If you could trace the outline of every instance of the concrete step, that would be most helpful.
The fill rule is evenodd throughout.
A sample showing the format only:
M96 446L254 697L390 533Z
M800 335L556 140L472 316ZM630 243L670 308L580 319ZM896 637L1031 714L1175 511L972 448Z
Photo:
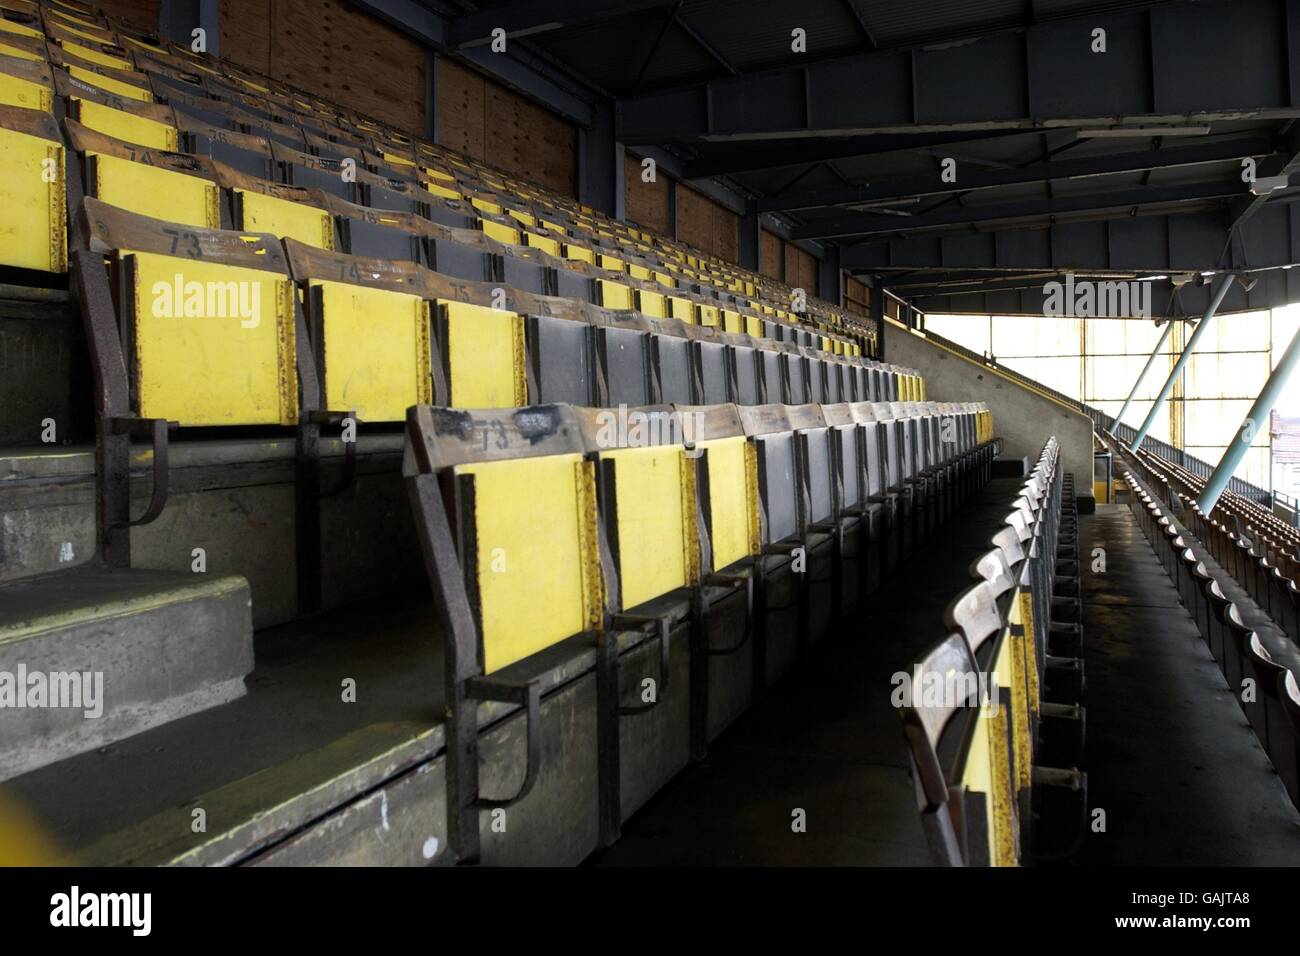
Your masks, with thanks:
M24 579L0 586L0 781L99 748L185 716L240 698L245 692L244 678L254 666L249 587L243 577L87 567Z

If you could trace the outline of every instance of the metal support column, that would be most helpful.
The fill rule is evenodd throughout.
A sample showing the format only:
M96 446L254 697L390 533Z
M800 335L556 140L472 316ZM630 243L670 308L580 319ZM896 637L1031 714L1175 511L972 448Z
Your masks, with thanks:
M836 245L827 245L824 256L819 262L818 297L837 306L843 306L842 291L842 281L840 275L840 248Z
M870 311L877 324L877 351L876 358L880 361L885 361L886 349L886 328L887 324L884 312L884 291L880 276L875 276L872 282Z
M1235 275L1228 274L1213 297L1202 319L1193 332L1168 377L1129 448L1135 451L1139 448L1173 387L1176 380L1189 360L1200 338L1208 328L1225 296L1234 283Z
M1239 429L1210 476L1198 501L1198 505L1207 516L1211 512L1260 429L1267 427L1268 417L1300 360L1300 331L1293 338L1278 364L1263 387Z
M1156 344L1143 368L1135 381L1129 394L1115 418L1116 426L1120 423L1149 371L1168 338L1173 328L1174 321L1171 317L1167 322Z

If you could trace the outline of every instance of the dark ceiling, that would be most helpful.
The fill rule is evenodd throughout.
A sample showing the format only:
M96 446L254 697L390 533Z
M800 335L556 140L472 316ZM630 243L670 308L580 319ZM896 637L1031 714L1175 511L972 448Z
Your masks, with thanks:
M1161 2L1090 2L1086 0L683 0L498 0L477 4L429 0L426 5L450 19L452 40L462 48L483 43L493 23L504 24L512 41L581 84L616 100L618 138L632 150L660 149L680 162L684 178L720 182L792 238L839 252L847 269L885 276L902 292L932 294L946 282L979 283L984 269L1000 281L1062 267L1087 267L1119 274L1211 268L1267 269L1300 262L1300 222L1292 244L1290 173L1300 165L1300 38L1287 0L1165 0ZM1139 216L1162 223L1157 253L1147 233L1141 254L1123 255ZM1256 197L1242 178L1242 161L1253 157L1260 177L1283 177L1274 189ZM1048 230L1046 241L994 238L981 246L970 239L1027 229ZM791 52L791 29L806 30L807 52ZM1108 34L1104 57L1089 47L1098 26ZM956 160L957 182L942 179L944 159ZM1108 223L1101 233L1079 224Z

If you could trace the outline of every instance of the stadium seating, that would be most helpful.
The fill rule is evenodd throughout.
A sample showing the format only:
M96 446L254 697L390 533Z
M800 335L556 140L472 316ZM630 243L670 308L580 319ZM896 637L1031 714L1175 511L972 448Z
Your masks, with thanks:
M1271 653L1262 635L1245 622L1245 609L1224 593L1236 585L1268 620L1268 591L1276 585L1262 582L1257 590L1251 590L1256 570L1267 560L1250 552L1250 546L1202 514L1192 501L1178 491L1172 491L1160 462L1148 456L1129 456L1139 471L1125 470L1123 478L1135 516L1174 583L1232 691L1293 800L1300 806L1300 780L1297 769L1297 731L1292 719L1294 671L1300 658L1281 630ZM1215 561L1216 569L1212 572L1189 545L1193 534L1206 559ZM1180 507L1187 531L1161 500L1163 494L1165 504L1172 499ZM1272 622L1280 625L1285 619L1273 614Z
M295 590L276 624L326 608L328 527L366 494L358 458L371 451L370 477L395 476L399 446L410 513L388 514L382 537L414 528L436 604L436 639L445 645L447 833L455 861L576 860L616 839L624 822L819 642L836 633L864 599L988 483L999 444L986 405L932 401L916 371L875 361L872 325L814 297L796 313L793 290L297 90L99 17L36 5L0 21L0 153L15 174L0 189L0 262L9 281L71 289L88 345L95 440L96 566L151 593L152 579L131 557L142 527L178 516L177 452L221 442L227 468L259 467L245 449L291 446L290 521ZM1012 692L1016 777L998 807L1028 800L1027 754L1050 618L1049 572L1033 561L1061 489L1053 457L1030 482L1018 538L1004 537L980 572L1006 626L970 639L973 667L1016 668L1030 688ZM223 680L237 684L251 666L247 584L221 593L246 612L232 628ZM597 813L557 828L553 812L586 786ZM1012 863L1022 849L998 841L969 860ZM514 837L509 848L490 827L492 811L510 808ZM586 694L597 703L593 722L570 718L565 708Z
M914 681L901 710L921 816L933 861L939 865L1015 865L1046 854L1039 816L1043 789L1072 791L1076 824L1072 839L1078 840L1078 820L1082 818L1084 778L1077 770L1058 770L1044 762L1041 729L1046 720L1081 717L1077 712L1066 715L1041 697L1050 638L1050 617L1036 610L1051 603L1057 588L1058 544L1064 530L1059 447L1050 439L1007 522L987 539L993 547L971 564L970 575L976 581L950 601L942 621L946 634L920 655L913 668Z
M563 644L571 655L594 641L598 660L601 840L611 843L625 818L783 673L806 647L821 638L860 598L856 586L843 587L844 539L865 530L835 489L866 482L867 461L834 454L828 413L852 441L859 431L849 410L826 406L655 406L617 410L548 405L486 411L419 406L408 414L406 473L442 630L447 634L451 748L469 756L449 770L453 836L460 859L479 859L481 836L473 809L511 807L547 783L540 736L547 677ZM514 792L483 798L473 755L483 724L478 701L523 709L528 760ZM993 444L978 440L985 410L962 406L945 410L960 424L938 453L961 476L987 474ZM673 702L686 698L690 709L675 712Z

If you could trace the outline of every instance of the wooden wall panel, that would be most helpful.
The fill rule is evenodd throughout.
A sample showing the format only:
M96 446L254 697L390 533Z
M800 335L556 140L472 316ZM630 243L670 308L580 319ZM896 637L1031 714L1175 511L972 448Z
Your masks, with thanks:
M784 264L782 247L783 243L779 236L766 230L762 230L760 241L760 273L772 279L780 281L783 275Z
M728 209L718 204L713 204L712 254L732 263L738 262L738 229L739 217Z
M713 240L712 203L700 193L679 184L676 191L677 215L677 237L680 241L701 251L710 252Z
M869 307L870 291L866 284L850 276L845 277L845 307L849 310L865 316L869 314Z
M577 131L574 126L540 106L513 93L508 93L514 102L514 111L517 121L514 127L516 166L506 168L515 175L535 182L567 196L577 197Z
M444 58L438 59L437 96L436 104L438 136L441 144L481 161L484 155L484 114L485 80L481 75Z
M422 45L384 23L339 0L277 0L270 4L256 0L219 0L220 56L392 125L414 135L423 135L426 115L426 54Z
M666 237L670 236L669 194L672 182L665 176L657 176L655 182L646 183L641 180L642 170L640 160L628 153L625 158L625 218Z
M414 135L423 134L426 114L426 52L419 43L369 15L338 0L275 0L272 9L271 75L367 115L373 116Z
M271 5L261 0L219 0L219 51L222 58L267 75L271 75Z
M96 9L101 10L110 17L129 22L136 27L143 30L156 31L160 25L161 0L94 0L93 5Z
M677 237L680 241L705 252L734 263L738 258L738 216L716 202L684 185L678 184L676 190Z
M437 92L438 134L440 143L511 174L534 182L570 197L577 196L577 133L575 127L548 111L481 74L444 57L439 57Z

